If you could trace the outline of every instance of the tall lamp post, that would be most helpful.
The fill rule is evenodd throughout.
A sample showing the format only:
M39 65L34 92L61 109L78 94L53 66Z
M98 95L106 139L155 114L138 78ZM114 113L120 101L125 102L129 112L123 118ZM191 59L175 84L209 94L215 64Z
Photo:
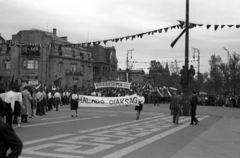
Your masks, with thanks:
M131 59L132 57L132 51L134 51L134 49L129 50L127 51L127 55L125 56L127 56L126 61L126 79L128 83L129 81L128 77L129 79L129 70L130 72L129 66L129 62L128 55L131 54Z

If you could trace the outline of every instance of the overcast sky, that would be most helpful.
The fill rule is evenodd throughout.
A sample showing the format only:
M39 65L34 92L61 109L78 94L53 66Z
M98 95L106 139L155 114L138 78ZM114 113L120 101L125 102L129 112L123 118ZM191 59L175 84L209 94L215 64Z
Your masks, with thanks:
M75 43L89 42L94 41L117 38L146 32L179 24L177 20L185 21L186 7L186 0L67 0L0 0L0 32L3 38L11 40L11 36L21 30L29 30L33 28L52 32L53 28L57 28L57 36L68 36L68 41ZM212 54L220 55L225 62L227 58L227 54L223 47L233 52L240 54L240 28L225 26L222 30L220 26L216 32L213 25L209 29L205 28L207 24L214 25L235 25L240 24L240 0L190 0L190 22L205 25L202 27L197 27L190 30L190 44L189 60L193 61L193 53L192 48L198 48L200 51L200 72L209 72L209 59ZM126 68L126 55L128 50L133 49L131 61L149 62L150 60L154 60L162 62L170 62L178 59L180 68L184 63L185 41L185 36L182 36L174 48L170 47L171 42L183 31L179 29L169 29L167 33L164 30L162 34L157 33L153 35L146 35L141 38L130 39L126 41L125 39L121 42L108 42L106 46L115 46L118 60L118 66L123 69ZM140 64L134 63L133 67L137 69L149 67L149 63ZM189 62L197 68L198 62Z

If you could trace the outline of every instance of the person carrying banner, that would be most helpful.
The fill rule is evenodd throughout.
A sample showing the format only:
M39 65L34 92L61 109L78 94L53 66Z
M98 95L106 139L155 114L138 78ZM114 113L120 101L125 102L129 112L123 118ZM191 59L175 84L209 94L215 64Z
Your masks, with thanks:
M142 96L142 92L139 92L138 96L139 94L138 99L138 104L139 105L135 106L135 110L137 111L137 115L136 120L139 120L140 114L143 108L143 104L145 101L145 99L143 95Z

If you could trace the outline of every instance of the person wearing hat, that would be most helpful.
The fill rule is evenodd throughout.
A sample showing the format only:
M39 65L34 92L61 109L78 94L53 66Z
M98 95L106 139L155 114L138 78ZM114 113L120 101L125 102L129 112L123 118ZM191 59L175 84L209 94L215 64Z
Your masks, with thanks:
M173 110L173 123L175 124L179 124L179 121L180 111L183 105L181 94L181 92L178 92L177 95L172 98L171 105L170 109Z

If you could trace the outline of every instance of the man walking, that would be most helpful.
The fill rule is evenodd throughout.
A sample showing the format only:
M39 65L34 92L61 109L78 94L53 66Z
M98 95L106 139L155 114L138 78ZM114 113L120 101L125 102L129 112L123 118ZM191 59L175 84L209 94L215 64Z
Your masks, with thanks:
M5 94L5 98L4 99L6 100L4 100L6 104L5 105L6 122L8 124L11 126L12 126L12 116L14 111L15 99L15 95L13 91L14 90L14 86L10 86L10 90Z
M182 107L183 103L182 102L181 92L178 92L177 95L172 98L172 101L170 105L171 105L170 109L173 110L173 123L175 124L179 124L179 119L180 111Z
M199 122L195 116L196 116L196 110L198 102L198 99L196 91L193 91L193 94L191 102L191 108L190 112L191 116L191 123L189 124L193 125L194 122L196 126Z

